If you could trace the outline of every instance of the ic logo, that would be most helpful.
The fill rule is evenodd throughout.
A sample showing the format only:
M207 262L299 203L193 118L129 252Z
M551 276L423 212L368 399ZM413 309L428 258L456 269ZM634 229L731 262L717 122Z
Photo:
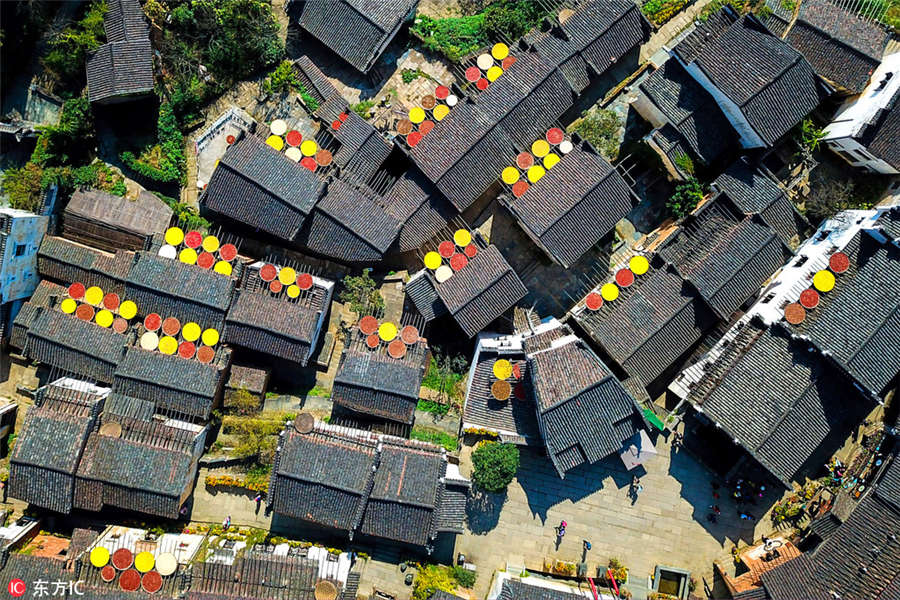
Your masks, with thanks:
M8 585L8 591L11 596L16 597L20 597L24 595L26 590L26 585L24 581L20 579L11 579Z

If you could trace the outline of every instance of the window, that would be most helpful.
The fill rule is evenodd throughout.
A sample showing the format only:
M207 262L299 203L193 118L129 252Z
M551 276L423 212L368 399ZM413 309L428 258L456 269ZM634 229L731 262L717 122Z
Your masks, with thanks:
M24 255L27 247L25 244L17 244L15 248L15 256L19 257Z

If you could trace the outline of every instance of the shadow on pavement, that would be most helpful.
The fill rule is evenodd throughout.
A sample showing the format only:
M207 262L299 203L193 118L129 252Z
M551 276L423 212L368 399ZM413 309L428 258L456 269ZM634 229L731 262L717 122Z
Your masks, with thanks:
M468 499L466 509L468 529L474 534L483 535L494 529L497 525L503 506L507 500L507 492L496 494L479 491L474 492Z
M583 465L566 473L565 479L561 479L553 468L548 457L531 452L522 451L522 457L517 479L525 492L530 511L546 524L548 510L555 505L568 500L574 503L602 489L609 481L619 489L630 486L634 473L641 477L645 473L641 466L633 472L626 471L623 464L617 455L612 455L596 463Z

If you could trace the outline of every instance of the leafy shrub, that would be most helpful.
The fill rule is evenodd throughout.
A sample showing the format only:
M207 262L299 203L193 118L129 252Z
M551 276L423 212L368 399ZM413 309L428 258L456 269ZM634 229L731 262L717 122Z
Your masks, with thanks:
M301 87L301 83L293 69L290 60L284 60L274 69L264 81L263 86L264 90L269 93L282 93L297 89Z
M504 491L515 476L520 463L519 448L513 444L483 441L473 453L472 457L473 465L473 482L480 488L486 491L496 493Z
M570 130L577 133L594 147L608 160L613 161L618 157L620 144L617 131L625 124L623 118L614 111L605 109L589 110L583 114L582 118L575 122Z
M428 600L437 591L453 592L456 586L455 582L448 568L440 565L427 565L418 569L414 583L413 600Z
M210 488L221 487L235 487L247 489L250 491L268 493L268 481L259 481L249 482L244 479L227 475L208 475L205 479L205 485Z
M423 15L418 15L414 23L409 30L421 39L424 47L430 51L439 52L452 61L458 61L463 57L487 45L488 40L484 27L485 13L479 13L470 16L436 19Z
M476 572L466 569L461 566L457 565L452 567L451 568L451 573L453 578L460 587L467 588L472 588L476 581Z
M612 573L613 577L618 584L625 583L627 580L627 569L623 563L617 558L610 558L608 564L608 568ZM609 573L605 574L606 581L610 582Z
M414 427L409 435L411 439L428 442L443 447L450 452L455 452L458 448L458 437L439 430L420 427Z
M85 63L88 53L94 51L105 42L105 34L103 26L103 19L107 9L106 0L93 0L83 18L77 22L66 27L48 42L49 51L43 61L45 66L58 81L67 87L78 89L82 87L85 75Z
M425 75L420 69L403 69L401 73L402 80L406 85L417 79Z
M368 100L363 100L356 104L352 105L352 110L360 116L362 119L368 119L371 108L375 106L375 99L366 99Z
M182 126L201 118L201 111L211 92L209 86L198 78L194 76L182 81L176 82L169 97L169 102L178 121Z
M450 405L424 399L419 399L417 403L417 409L426 412L439 415L446 415L449 411Z
M155 191L152 193L162 200L172 209L182 226L191 229L195 229L201 231L208 231L210 227L210 223L198 214L195 209L170 197Z
M703 199L704 193L702 186L696 178L692 177L683 183L677 186L675 191L666 203L666 207L673 216L677 218L681 218L690 213L698 204Z
M8 195L10 207L37 213L41 205L43 186L43 169L31 161L20 168L7 170L3 177L3 191Z
M138 157L131 151L122 152L120 157L127 166L146 178L163 183L182 183L186 173L186 160L184 150L184 138L180 130L170 103L165 102L160 105L157 127L158 144L145 149Z
M229 399L228 406L235 413L246 416L259 412L260 404L259 398L254 395L244 388L240 388L231 394Z
M495 0L483 12L468 16L436 19L423 15L418 15L410 31L421 39L424 47L429 50L441 53L453 62L490 44L491 40L500 38L514 40L519 39L537 25L547 12L540 3L529 0Z
M376 283L370 276L370 269L365 269L360 276L345 276L342 282L342 288L338 295L339 300L344 303L350 303L351 310L358 313L371 312L384 308L384 299L377 288Z
M61 110L59 125L42 127L30 160L41 166L60 166L87 162L96 140L92 110L88 99L83 96L65 101Z
M805 118L797 127L795 133L795 138L800 145L810 153L816 151L819 147L822 140L825 136L824 129L817 127L814 121L810 118Z
M157 43L160 52L168 95L179 123L184 126L199 118L200 109L210 99L226 90L234 81L246 78L264 69L274 66L283 58L284 50L270 0L147 0L144 11L161 30Z
M538 24L547 13L546 9L541 4L532 0L496 0L489 5L485 11L484 28L489 37L493 39L502 39L517 40L522 37Z
M680 153L675 157L674 162L677 167L683 172L689 175L693 176L695 173L695 166L693 161L690 156L684 153Z

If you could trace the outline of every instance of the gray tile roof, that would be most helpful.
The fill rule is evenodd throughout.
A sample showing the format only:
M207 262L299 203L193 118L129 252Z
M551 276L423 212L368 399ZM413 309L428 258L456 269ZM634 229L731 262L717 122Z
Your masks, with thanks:
M265 392L271 375L271 368L260 368L244 365L232 364L230 371L229 379L226 384L226 388L235 390L244 389L254 394L261 394Z
M9 343L14 347L20 350L24 349L27 336L27 332L36 316L40 314L41 309L54 305L63 298L67 296L66 288L49 281L42 279L29 300L23 303L13 322Z
M586 148L578 148L566 155L520 198L507 200L507 205L522 226L539 240L555 261L568 268L610 231L614 228L616 223L628 213L632 206L631 192L621 175L604 159Z
M573 103L573 93L569 83L558 68L535 52L521 52L516 55L517 60L508 70L505 77L499 79L478 96L477 102L468 100L459 103L410 153L423 172L458 210L465 210L491 186L497 182L500 171L508 165L509 158L544 134Z
M138 38L147 38L149 34L149 25L140 4L139 0L107 0L107 10L104 16L104 28L108 42L116 42Z
M547 61L559 66L575 93L581 93L587 87L591 74L602 74L635 47L648 40L650 28L636 4L627 0L589 0L575 5L573 11L562 23L558 31L554 29L529 35L525 38Z
M319 292L295 301L289 301L284 298L270 295L268 291L251 291L247 289L238 290L233 303L226 317L224 341L275 357L287 359L305 366L310 356L312 340L316 337L320 314L328 310L325 294L318 288L313 288Z
M94 246L114 253L119 248L134 250L143 249L145 239L156 233L163 232L168 227L173 213L170 207L150 192L143 192L135 199L129 199L93 189L75 190L63 213L63 229L79 227L90 231L82 232ZM130 244L122 243L126 240L132 240ZM103 235L110 230L112 235Z
M349 532L357 528L365 503L374 470L376 451L374 446L361 441L323 432L300 434L288 426L284 433L283 446L279 451L270 485L269 503L276 512Z
M514 390L519 389L508 401L496 401L491 392L491 386L495 380L493 373L493 366L500 356L493 352L482 351L479 355L467 394L462 421L468 425L515 433L529 443L542 443L540 431L538 426L534 399L526 383L529 375L524 353L516 359L507 355L501 357L520 365L521 381L513 382Z
M759 214L765 223L778 234L785 246L794 248L802 239L810 224L796 210L791 202L775 182L745 161L737 160L713 182L716 187L725 192L730 200L745 214Z
M93 427L102 404L96 397L82 397L66 393L56 398L52 391L38 398L38 402L27 411L19 437L10 457L9 495L20 500L57 512L68 514L72 508L75 472L82 455L89 432Z
M570 592L531 585L523 581L513 579L509 579L503 582L498 600L573 600L583 598L583 595L577 594L574 590Z
M889 389L900 371L900 354L893 350L900 335L900 249L890 243L881 243L868 233L860 232L843 250L850 259L850 270L836 276L835 288L827 294L821 294L819 307L807 312L806 319L798 326L787 325L798 335L804 336L839 363L863 386L877 395L882 395Z
M845 598L864 598L874 600L889 600L897 597L900 568L900 545L896 540L900 533L900 504L896 501L900 492L900 466L895 458L873 492L865 496L846 521L838 527L837 531L814 549L762 575L762 582L771 600L791 600L798 598L813 600L832 600L834 592Z
M614 302L607 302L596 312L585 310L574 316L580 327L614 360L631 376L637 376L645 386L652 383L696 344L718 319L699 295L694 287L683 280L672 266L657 258L651 262L651 270L644 275L638 276L630 287L620 289L620 297Z
M825 96L825 92L808 62L795 50L771 33L750 14L741 18L719 35L708 41L696 59L697 66L728 99L736 104L755 131L769 147L815 109Z
M825 0L805 0L800 5L798 16L785 39L807 59L819 75L853 92L860 93L868 81L871 74L880 63L890 37L887 29L872 18L863 18L836 2ZM775 11L772 17L766 20L768 26L773 21L777 21L772 29L780 35L786 23L790 21L792 15L782 10ZM769 7L779 3L775 0L769 0Z
M900 170L900 91L898 91L888 106L878 112L874 119L866 127L861 133L859 141L874 155L883 160L896 169Z
M287 426L277 455L270 486L269 504L275 512L345 531L352 537L357 532L374 537L428 547L440 531L459 531L462 523L449 524L442 500L448 486L467 489L468 481L443 481L447 463L442 450L429 444L405 441L399 438L378 437L360 431L317 425L313 433L298 434L292 426ZM458 498L452 498L453 505L458 505Z
M315 174L272 148L254 136L248 134L229 147L213 174L200 200L209 210L289 241L295 238L305 218L311 211L322 193L323 183Z
M362 344L358 340L345 348L334 381L332 400L335 404L372 417L392 420L407 424L412 424L421 384L426 368L426 360L429 354L424 344L409 347L403 359L395 359L388 355L386 345L373 350Z
M257 551L249 551L230 565L220 563L202 562L195 566L192 573L190 590L186 597L191 600L222 600L230 598L240 598L244 600L314 600L315 585L320 579L318 562L304 557L278 556ZM332 580L340 592L341 583Z
M443 486L440 481L446 472L447 463L442 454L433 450L423 450L386 444L380 454L380 461L360 528L361 533L422 546L426 546L434 535L436 510L440 502Z
M726 319L746 301L758 292L762 283L786 262L791 253L761 218L740 215L728 198L719 194L686 219L681 229L662 244L659 252L668 262L672 263L683 277L694 285L720 318Z
M302 236L302 243L316 253L347 262L374 262L380 260L397 237L402 223L389 214L381 200L373 194L339 179L333 179L328 183L326 192L315 208L307 229Z
M412 157L424 173L459 211L466 209L491 185L495 183L502 168L508 165L508 157L516 154L515 144L504 128L496 127L496 120L486 115L473 101L462 101L442 120L431 131L411 152Z
M768 330L755 322L750 322L721 356L710 366L705 379L691 394L691 401L732 436L778 479L786 484L799 475L808 459L821 445L843 439L852 427L857 425L871 409L872 400L862 395L816 352L810 352L805 343L792 341L778 326Z
M87 286L97 285L106 292L114 292L120 295L125 294L125 282L133 260L133 253L126 251L120 251L112 255L60 237L47 235L43 238L38 253L38 270L42 278L50 279L66 286L74 282L80 282Z
M411 168L399 178L384 196L383 201L389 214L402 223L397 240L397 250L401 252L416 250L442 230L452 216L453 211L444 197L436 191L433 187L416 168Z
M220 365L202 363L195 359L184 359L176 355L167 355L130 346L115 372L114 391L124 395L155 402L158 408L171 410L181 414L207 419L213 406L221 396L224 388L225 369ZM219 348L220 357L227 355L229 351Z
M111 506L174 519L179 517L181 499L190 489L196 476L197 464L192 455L194 433L158 422L135 421L119 416L103 420L120 423L122 430L121 437L111 437L96 431L90 435L76 476L75 507L97 511L103 506Z
M187 265L179 261L160 257L150 252L137 252L127 278L126 296L137 304L139 316L153 312L178 318L181 322L196 321L204 327L211 326L220 327L231 302L236 284L234 279L194 265Z
M596 462L621 449L624 441L642 429L643 423L634 400L597 356L578 338L528 356L529 380L539 411L539 420L543 423L544 439L551 461L561 478L568 471L582 464Z
M399 29L406 17L416 6L418 0L337 0L305 2L300 19L300 26L318 39L359 71L366 72L371 68Z
M144 38L108 43L101 46L87 59L87 82L90 101L95 102L128 96L138 96L152 93L154 85L153 68L153 51L149 38Z
M406 296L422 317L428 322L447 313L447 308L441 300L436 291L434 281L423 270L420 275L409 281L405 286L405 290Z
M667 118L670 126L676 131L667 133L665 128L660 132L669 142L664 141L660 144L665 149L676 141L680 141L702 162L711 163L737 143L737 135L709 92L702 88L675 58L668 60L640 84L640 89ZM669 151L673 160L686 149Z
M25 354L30 358L51 366L80 374L98 381L109 383L113 380L113 373L123 357L125 346L129 338L112 330L61 312L54 308L44 308L34 319L27 333Z
M498 249L492 245L483 249L462 269L445 282L435 284L436 291L449 312L467 335L473 336L513 306L527 294L527 290Z
M890 210L884 212L879 218L877 222L878 229L887 237L900 245L900 207L895 207Z

